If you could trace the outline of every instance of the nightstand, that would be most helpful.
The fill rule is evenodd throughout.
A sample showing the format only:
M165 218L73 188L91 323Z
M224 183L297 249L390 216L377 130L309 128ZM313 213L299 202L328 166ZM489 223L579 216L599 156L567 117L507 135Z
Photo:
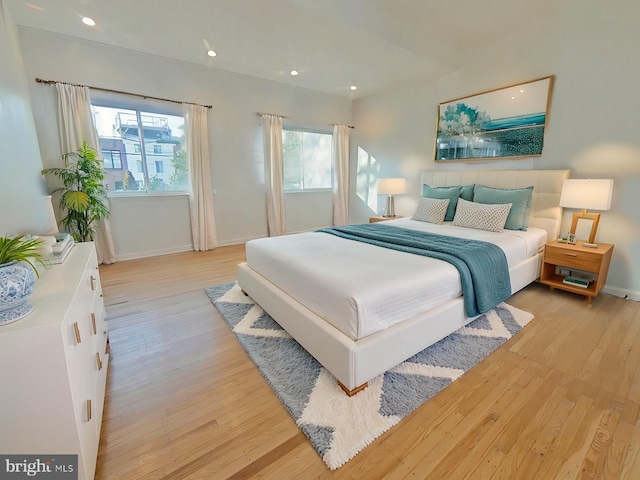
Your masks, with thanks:
M374 216L376 217L370 217L369 219L369 223L373 223L385 221L398 219L403 217L398 216L390 217L378 216Z
M553 241L546 244L545 248L540 277L540 282L550 286L552 290L556 288L586 296L587 301L589 305L593 297L597 296L605 285L614 245L606 243L599 243L597 248L590 248L583 245L584 241L579 241L574 245ZM594 274L597 278L586 287L571 285L563 282L565 275L560 275L557 269L576 270Z

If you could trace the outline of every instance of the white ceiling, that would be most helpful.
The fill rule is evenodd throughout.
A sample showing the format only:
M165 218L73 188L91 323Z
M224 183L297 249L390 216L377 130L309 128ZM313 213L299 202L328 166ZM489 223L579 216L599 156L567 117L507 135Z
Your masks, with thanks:
M370 94L421 78L432 78L456 70L464 53L485 43L504 39L525 28L534 28L549 16L556 0L231 0L3 0L15 24L154 55L354 98ZM91 16L98 24L89 28L81 23L82 16ZM207 57L204 38L218 54L215 58ZM293 68L301 73L295 77L288 74ZM356 93L350 90L351 85L358 85Z

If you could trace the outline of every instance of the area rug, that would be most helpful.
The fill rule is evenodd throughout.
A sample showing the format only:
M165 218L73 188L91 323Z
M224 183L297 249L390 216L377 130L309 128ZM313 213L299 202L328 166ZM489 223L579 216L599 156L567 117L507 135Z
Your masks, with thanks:
M335 378L278 325L266 312L249 297L244 295L235 282L205 289L206 293L219 311L277 396L295 420L329 468L333 470L342 466L378 437L426 401L455 380L506 341L532 320L533 315L503 303L452 334L371 381L368 387L351 398L340 389Z

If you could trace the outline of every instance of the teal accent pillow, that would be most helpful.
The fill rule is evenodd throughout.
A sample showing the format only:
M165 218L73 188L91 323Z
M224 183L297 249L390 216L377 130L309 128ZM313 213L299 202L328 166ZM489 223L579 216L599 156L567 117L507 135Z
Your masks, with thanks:
M449 199L450 201L445 216L444 221L452 221L454 217L456 206L462 190L463 186L441 187L432 187L426 184L423 184L422 196L430 198L441 199Z
M527 230L531 209L533 186L517 189L504 189L492 188L480 185L475 185L473 200L475 202L489 204L501 204L512 203L512 207L510 211L504 228L512 230Z
M473 201L474 190L475 184L470 184L472 185L462 186L460 197L468 201Z

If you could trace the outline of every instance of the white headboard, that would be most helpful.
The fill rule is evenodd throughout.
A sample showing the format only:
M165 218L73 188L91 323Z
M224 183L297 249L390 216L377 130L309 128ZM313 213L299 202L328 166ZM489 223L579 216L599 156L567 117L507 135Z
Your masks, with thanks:
M570 170L430 170L422 171L422 183L435 187L478 184L488 187L510 189L534 186L530 219L530 226L547 230L549 240L557 238L560 232L562 216L562 208L558 206L564 179L569 178Z

